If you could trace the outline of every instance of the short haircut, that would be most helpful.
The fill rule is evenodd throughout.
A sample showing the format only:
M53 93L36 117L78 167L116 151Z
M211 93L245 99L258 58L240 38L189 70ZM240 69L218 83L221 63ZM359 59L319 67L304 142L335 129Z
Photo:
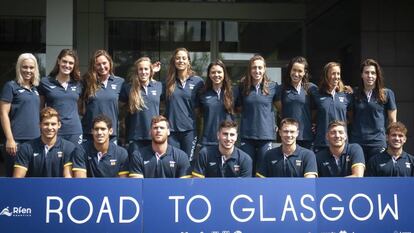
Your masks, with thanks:
M331 121L328 126L328 131L329 131L334 127L338 126L342 126L346 129L345 130L347 129L347 125L346 122L338 120L333 120L335 121Z
M112 128L112 121L108 116L101 114L97 116L93 119L93 123L92 124L94 129L95 124L99 122L105 122L109 130L110 129Z
M46 107L42 109L40 113L40 122L43 122L43 120L52 118L53 117L57 117L58 121L61 122L59 114L54 108L48 107Z
M168 129L169 129L169 123L167 118L161 115L157 115L159 116L154 116L151 121L151 127L155 124L160 122L165 121Z
M229 120L225 120L221 122L219 126L219 131L220 131L224 128L236 128L236 130L238 126L237 122Z
M299 123L296 119L292 118L286 118L282 119L280 123L280 127L282 128L284 124L290 124L295 125L299 130Z
M405 135L406 135L408 131L405 125L401 122L393 122L389 124L386 130L386 134L389 135L392 130L399 131L403 133Z

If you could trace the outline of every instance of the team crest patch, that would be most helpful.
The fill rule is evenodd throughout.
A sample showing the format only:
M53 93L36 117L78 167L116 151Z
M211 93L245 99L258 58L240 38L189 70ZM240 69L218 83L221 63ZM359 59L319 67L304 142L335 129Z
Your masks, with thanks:
M48 86L52 89L56 88L56 86Z
M350 160L350 156L348 154L346 157L346 162L349 162Z
M117 84L111 84L111 88L114 90L118 89L117 88Z
M175 163L177 162L173 161L169 161L169 165L172 169L173 168L175 167Z
M37 157L39 154L40 153L33 153L33 157Z
M271 163L273 164L275 164L279 161L277 160L272 160Z
M72 91L76 91L77 89L77 87L76 86L72 86L71 89Z
M110 165L113 166L117 165L116 164L116 161L118 160L115 159L111 159L110 161Z
M338 97L338 98L340 102L344 102L345 100L345 98L343 97Z
M58 158L64 157L63 156L63 152L62 151L58 151L57 154Z
M18 90L19 93L22 93L26 91L23 89Z
M405 163L406 167L407 168L411 168L411 164L408 162Z
M194 89L195 85L193 84L189 84L189 89L192 89L190 90Z
M240 165L235 164L234 166L234 170L235 172L239 172L240 170Z
M36 90L33 92L37 95L39 95L38 91Z
M325 166L329 166L329 162L325 162L321 165Z
M302 160L295 160L297 168L298 166L299 168L302 164Z
M156 94L157 96L157 94L156 90L152 90L151 93L151 94L155 96Z

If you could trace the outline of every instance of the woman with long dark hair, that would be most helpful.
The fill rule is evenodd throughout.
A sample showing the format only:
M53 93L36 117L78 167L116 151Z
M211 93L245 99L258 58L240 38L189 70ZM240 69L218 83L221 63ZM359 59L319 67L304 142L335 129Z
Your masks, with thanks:
M83 114L82 122L84 135L86 140L90 140L92 137L91 132L93 119L97 116L101 114L108 116L112 121L113 133L111 137L114 141L118 134L118 117L119 113L118 104L119 94L125 79L114 75L113 60L106 50L97 50L90 59L88 70L86 74L82 77L83 91L81 97L81 111Z
M276 104L278 110L281 115L281 119L290 118L296 119L299 123L299 134L297 138L297 144L306 148L311 149L313 140L312 125L311 102L312 96L318 90L317 86L309 81L309 66L306 58L298 56L291 59L288 65L286 74L282 78L282 86L279 99Z
M203 122L202 136L200 142L203 146L208 145L217 145L217 133L221 122L225 120L234 120L234 99L231 80L227 72L225 64L221 60L217 60L209 64L207 71L208 78L206 80L205 85L200 94L199 99L199 108L201 111Z
M170 124L170 130L169 143L174 146L181 149L188 154L190 161L192 160L197 138L196 137L196 115L195 110L197 106L197 94L203 86L204 82L202 78L195 75L194 71L192 69L190 56L188 50L184 48L177 48L174 52L170 60L166 82L165 100L166 104L166 116Z
M352 142L360 144L364 151L366 161L375 154L379 154L386 149L386 143L385 132L388 124L397 121L397 107L394 94L392 90L385 88L382 70L378 62L372 59L367 59L362 62L360 67L361 77L359 84L354 93L352 127L350 140Z
M42 108L46 103L46 105L55 109L59 114L61 121L61 127L59 130L59 136L76 144L81 144L83 133L78 110L78 103L82 91L82 87L80 81L79 60L75 51L71 49L62 49L58 56L54 67L48 77L42 78L39 87L39 93L41 98Z

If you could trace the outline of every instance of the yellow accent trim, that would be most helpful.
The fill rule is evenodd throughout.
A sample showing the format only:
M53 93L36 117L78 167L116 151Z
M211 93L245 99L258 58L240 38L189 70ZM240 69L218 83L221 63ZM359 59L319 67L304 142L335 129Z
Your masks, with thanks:
M72 168L72 171L80 171L87 172L87 170L82 168Z
M15 164L14 167L15 168L20 168L25 170L28 171L28 168L25 167L20 165Z
M317 176L315 177L318 177L318 173L316 172L307 172L309 173L305 173L304 176L305 177L307 175L311 175L312 174Z
M197 173L193 171L192 174L192 176L200 178L205 178L205 176L201 174Z
M192 176L190 175L187 175L183 176L178 178L192 178Z
M141 174L134 173L130 173L129 176L130 177L134 177L143 178L145 177Z
M365 164L361 163L358 163L354 164L350 167L353 168L357 166L361 166L365 168Z
M256 175L256 177L263 178L267 178L261 174L257 172Z
M117 174L119 175L129 174L129 171L122 171Z
M68 166L72 166L74 164L71 162L67 162L69 163L64 164L64 167Z

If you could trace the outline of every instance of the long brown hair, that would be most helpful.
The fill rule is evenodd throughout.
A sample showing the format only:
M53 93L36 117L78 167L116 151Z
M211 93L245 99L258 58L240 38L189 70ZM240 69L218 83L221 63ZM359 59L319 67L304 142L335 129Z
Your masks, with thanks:
M55 65L51 72L50 71L49 76L54 77L55 77L58 75L59 71L59 64L58 64L61 59L66 56L71 56L74 60L74 64L72 72L70 74L71 79L77 82L80 81L79 59L75 50L69 49L62 49L59 54L56 61Z
M329 62L324 66L321 78L319 84L319 89L320 93L327 93L330 88L329 81L329 72L333 67L337 67L341 68L341 67L340 63L334 62ZM340 82L339 80L339 84L336 88L336 91L339 92L343 92L345 88L344 89L344 85L341 78Z
M287 66L287 69L285 74L282 78L282 84L283 90L284 90L288 89L291 85L291 71L294 64L296 63L304 65L304 70L305 74L302 79L301 84L304 89L306 93L308 92L310 75L309 72L309 65L306 59L307 58L301 57L303 56L299 56L291 59Z
M191 65L191 61L188 50L185 48L177 48L170 59L167 76L166 81L166 95L169 99L171 96L175 89L176 84L177 72L175 64L175 57L178 52L183 51L187 54L188 64L187 70L186 71L186 75L189 76L194 75L194 71L192 69Z
M135 113L133 112L141 111L145 108L147 108L143 99L141 92L142 85L139 78L138 73L138 65L142 62L147 61L145 62L149 62L150 68L150 77L149 81L151 82L153 80L154 72L151 63L151 59L148 57L142 57L135 61L131 77L131 87L129 95L129 100L128 104L129 109L128 109L130 113Z
M223 84L221 88L221 91L223 91L223 95L224 99L223 100L224 106L226 110L229 114L234 114L233 102L233 98L232 83L230 78L228 75L227 70L225 64L220 60L218 59L213 62L210 63L207 69L207 73L208 77L213 66L220 66L223 70L224 79L223 80ZM209 76L208 78L206 80L205 85L203 89L203 93L214 88L211 80Z
M372 59L367 59L361 63L360 70L362 76L364 68L364 67L369 66L373 66L375 67L376 75L375 88L374 86L373 92L381 104L385 104L387 101L385 92L384 81L382 70L378 62ZM356 99L361 99L364 94L364 83L362 77L361 78L359 84L359 90L356 94Z
M85 101L89 98L96 95L96 93L100 88L99 80L97 72L95 66L96 59L101 56L102 56L106 57L109 63L110 67L109 73L113 76L113 61L111 57L106 50L97 50L91 58L90 57L89 65L87 73L84 74L82 79L84 86L84 91L82 96L82 100Z
M254 55L249 61L247 68L246 76L241 79L243 91L244 96L248 96L250 92L250 90L252 83L251 68L253 64L254 61L259 60L263 61L264 65L265 69L266 68L266 64L265 60L262 56L258 55ZM262 94L264 95L268 95L269 93L268 87L270 82L270 80L265 72L263 75L263 79L261 84L262 86Z

